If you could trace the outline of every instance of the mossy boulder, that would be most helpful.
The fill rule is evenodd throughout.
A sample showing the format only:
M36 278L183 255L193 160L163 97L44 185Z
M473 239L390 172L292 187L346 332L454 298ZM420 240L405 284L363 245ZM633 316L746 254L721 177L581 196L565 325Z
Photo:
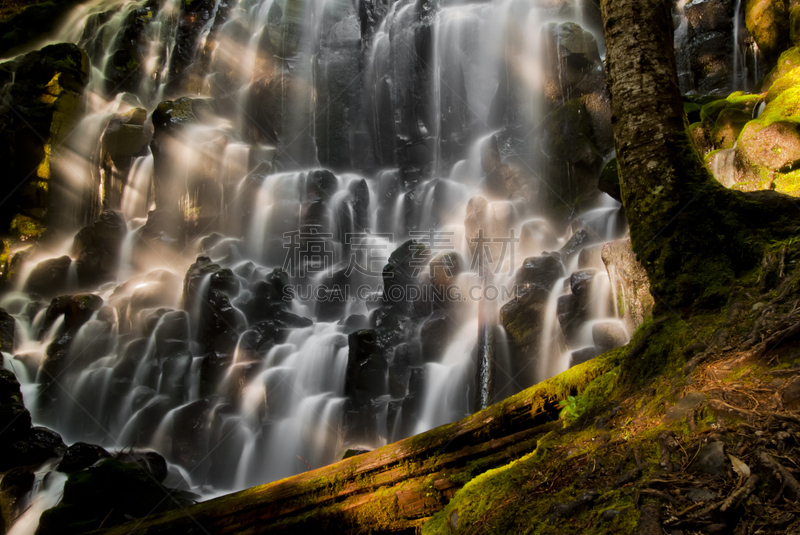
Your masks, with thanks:
M87 469L76 472L70 475L65 485L62 500L57 506L43 513L36 534L41 535L57 534L62 535L83 533L97 529L101 526L108 527L120 524L131 518L140 518L155 512L161 512L191 503L187 498L162 486L156 476L138 463L123 461L119 459L107 459Z
M755 109L762 100L761 95L752 95L741 92L735 92L725 99L716 100L703 106L700 115L704 131L708 133L710 143L717 149L727 149L733 147L742 130L755 114Z
M793 167L800 159L800 125L790 121L779 121L766 124L760 121L750 121L743 130L740 138L739 149L742 155L750 165L775 171L788 167Z
M786 49L789 43L789 2L785 0L747 0L745 10L745 22L746 26L768 63L772 64L778 57L782 51Z
M800 66L800 48L796 46L783 52L780 56L775 66L766 76L761 85L762 90L770 90L773 84L778 80L796 68Z
M734 175L737 189L747 190L768 189L777 189L783 192L795 191L793 170L800 161L800 86L789 86L775 97L764 109L758 119L749 122L742 131L737 144Z

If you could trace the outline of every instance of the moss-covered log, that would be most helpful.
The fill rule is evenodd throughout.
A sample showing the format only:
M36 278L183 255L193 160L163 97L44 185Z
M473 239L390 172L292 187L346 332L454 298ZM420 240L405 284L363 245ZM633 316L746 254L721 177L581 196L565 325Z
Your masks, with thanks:
M672 3L668 0L603 0L601 4L607 48L607 66L622 197L630 225L633 248L648 273L658 307L681 307L698 301L704 305L717 305L727 299L727 289L732 280L753 267L762 258L764 245L800 223L800 212L791 198L772 192L743 193L727 189L715 180L703 162L690 132L679 90L673 44Z
M504 465L535 450L538 439L562 425L557 419L556 402L584 389L588 383L614 366L616 362L611 354L583 364L459 422L449 424L362 455L349 458L332 465L175 511L128 523L103 532L110 534L205 533L235 533L412 532L436 512L444 508L456 491L476 476L493 468Z

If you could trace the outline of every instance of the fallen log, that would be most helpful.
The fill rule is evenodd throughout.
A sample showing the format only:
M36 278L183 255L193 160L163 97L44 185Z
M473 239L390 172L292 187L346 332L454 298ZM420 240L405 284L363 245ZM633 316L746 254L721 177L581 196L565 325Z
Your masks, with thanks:
M475 476L534 451L539 437L562 427L558 419L557 401L581 391L590 381L614 367L612 359L600 356L464 419L322 468L180 509L130 522L94 533L113 534L149 534L184 533L188 534L354 532L386 533L413 532L432 515L444 508L458 489Z

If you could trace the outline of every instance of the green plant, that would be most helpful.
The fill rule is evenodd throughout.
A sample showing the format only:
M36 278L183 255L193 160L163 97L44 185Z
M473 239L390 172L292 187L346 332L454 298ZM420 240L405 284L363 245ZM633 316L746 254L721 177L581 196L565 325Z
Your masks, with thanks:
M577 419L586 409L586 401L578 397L569 395L566 399L559 402L558 406L561 410L559 414L560 418L564 419L568 417L571 419Z

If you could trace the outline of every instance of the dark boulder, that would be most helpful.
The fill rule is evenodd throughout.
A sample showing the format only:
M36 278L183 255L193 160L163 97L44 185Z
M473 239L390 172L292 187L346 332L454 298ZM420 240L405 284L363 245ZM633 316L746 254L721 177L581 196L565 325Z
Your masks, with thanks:
M535 287L549 293L556 281L560 278L564 277L564 267L559 257L555 254L549 253L541 256L526 258L516 274L516 284L520 287Z
M95 222L79 231L76 235L73 242L73 254L76 258L76 269L79 285L86 287L92 286L115 279L120 259L120 250L127 231L127 225L124 218L120 212L107 210L101 213L99 217Z
M30 273L24 285L24 291L30 293L36 294L47 297L54 296L67 290L69 282L69 271L72 261L69 256L65 255L60 257L44 260L38 263Z
M44 512L41 517L37 535L62 534L66 535L84 533L100 526L109 527L121 524L132 518L138 518L193 503L180 492L172 491L169 499L165 499L169 490L162 486L150 472L137 463L123 461L119 459L107 459L94 466L71 474L66 482L62 499L57 506Z
M78 442L67 448L61 461L57 467L57 470L68 474L90 467L102 459L111 457L106 450L99 446L82 442Z
M16 320L2 308L0 308L0 351L8 353L13 353L14 349Z
M592 326L592 336L594 344L602 351L607 351L626 344L628 338L624 329L620 326L618 322L612 321L597 323Z
M424 322L420 331L420 338L423 360L427 362L438 362L444 355L453 335L457 332L458 326L453 319L443 312L437 312Z
M378 342L376 330L366 329L351 333L348 337L349 348L345 387L345 394L348 398L348 406L345 417L347 429L346 434L348 439L357 441L377 438L377 398L387 393L387 376L388 366L383 350Z
M383 301L387 307L407 316L412 316L414 312L414 305L411 293L413 288L419 289L419 282L418 277L431 254L430 250L424 245L409 239L392 252L382 274L384 285Z
M6 532L14 522L24 511L23 507L26 503L27 494L32 490L35 479L35 475L33 471L28 468L13 468L3 475L0 485L0 528L5 527L4 532Z

